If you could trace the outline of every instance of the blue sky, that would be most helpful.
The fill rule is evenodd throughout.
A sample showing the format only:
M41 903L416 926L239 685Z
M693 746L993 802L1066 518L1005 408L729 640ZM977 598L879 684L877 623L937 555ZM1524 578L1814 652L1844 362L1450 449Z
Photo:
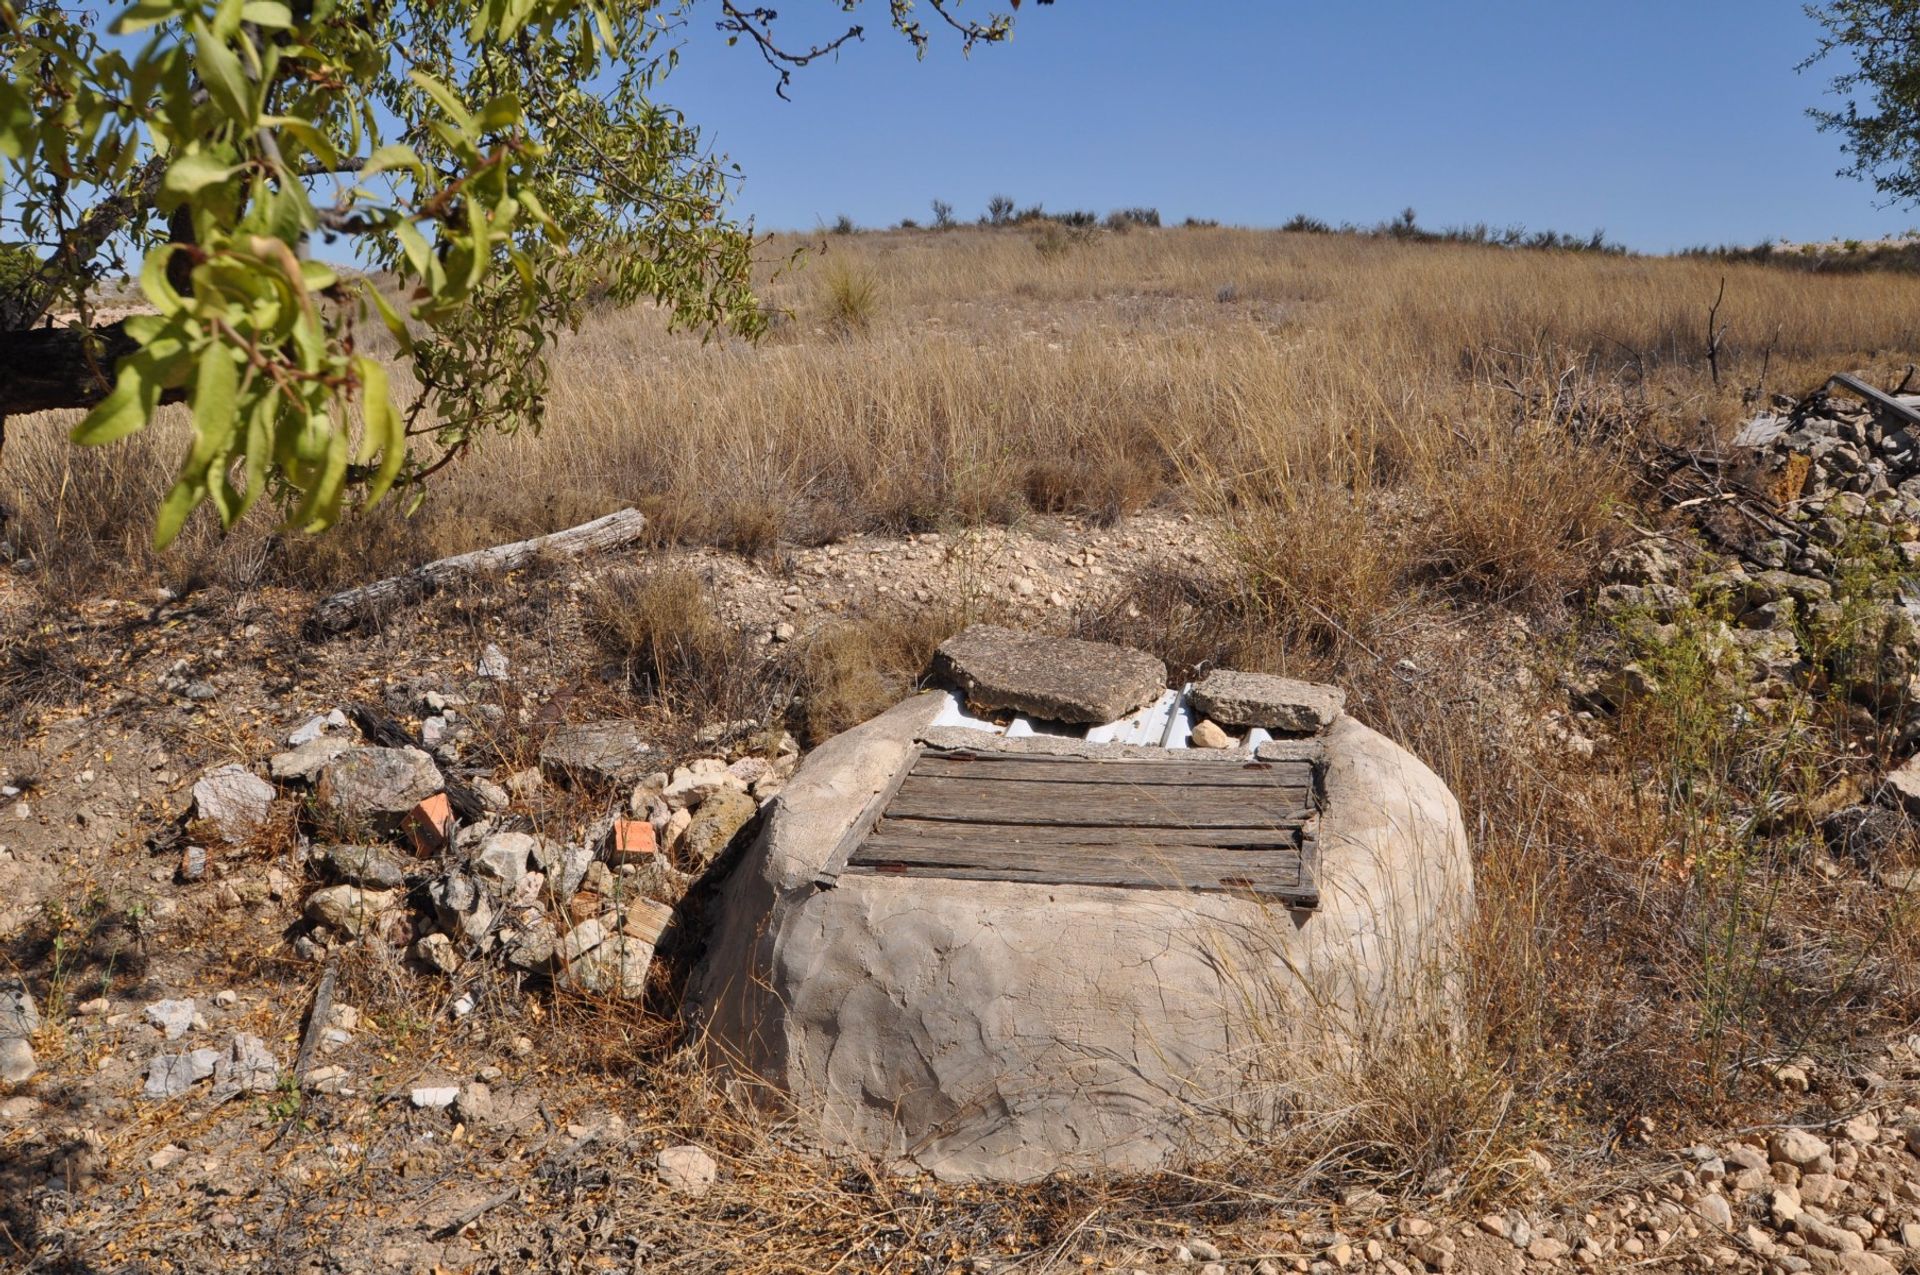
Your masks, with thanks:
M1830 71L1794 69L1815 45L1816 28L1796 0L1074 0L1022 9L1012 42L961 58L953 41L938 41L923 63L884 24L884 0L865 0L866 41L795 75L789 104L774 97L772 75L747 46L727 50L711 29L711 7L696 8L683 62L661 92L747 171L738 206L766 228L813 228L844 212L865 226L928 218L931 198L945 198L971 218L996 191L1055 210L1153 205L1174 221L1189 214L1249 225L1275 225L1297 212L1369 225L1412 205L1430 227L1477 221L1607 235L1644 251L1771 239L1871 238L1920 225L1920 210L1880 208L1870 186L1834 175L1843 161L1836 138L1818 132L1805 109L1822 101ZM779 7L788 37L825 32L838 15L829 0L790 0ZM964 0L962 14L1004 9L1006 0Z

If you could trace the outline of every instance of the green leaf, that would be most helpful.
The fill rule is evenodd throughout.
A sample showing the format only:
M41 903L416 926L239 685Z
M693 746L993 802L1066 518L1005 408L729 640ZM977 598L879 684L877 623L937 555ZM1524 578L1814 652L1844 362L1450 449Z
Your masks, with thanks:
M262 27L276 29L290 29L293 25L292 13L287 5L276 0L249 0L241 6L241 20Z
M9 81L0 80L0 156L16 159L23 157L27 152L37 123L29 99Z
M168 168L161 185L163 192L181 200L189 198L208 186L228 181L241 166L225 164L213 156L203 152L181 155Z
M473 118L459 99L446 85L432 76L418 70L411 70L408 75L416 85L439 105L446 114L459 128L461 132L469 135L473 134Z
M369 484L365 505L371 507L384 496L399 473L407 454L404 423L392 405L386 370L373 360L360 355L355 361L361 382L364 431L361 446L360 464L371 456L376 445L381 451L381 464Z
M179 0L140 0L115 19L109 29L113 34L121 35L131 34L178 16L192 6Z
M77 445L94 446L112 443L139 431L147 424L158 405L162 389L150 356L141 350L121 361L113 390L75 427L70 437Z
M254 124L250 88L238 57L225 43L214 36L200 19L194 18L187 24L194 40L196 53L195 67L215 104L228 119L243 126Z
M162 502L156 517L153 544L156 551L165 550L177 536L187 518L205 496L204 481L197 484L182 480L176 482Z
M359 175L361 181L385 171L404 169L418 174L423 171L423 165L412 147L401 144L390 144L376 149L368 158Z
M414 340L405 322L370 278L363 277L362 282L366 292L372 301L384 324L394 337L402 352L412 356L414 349Z

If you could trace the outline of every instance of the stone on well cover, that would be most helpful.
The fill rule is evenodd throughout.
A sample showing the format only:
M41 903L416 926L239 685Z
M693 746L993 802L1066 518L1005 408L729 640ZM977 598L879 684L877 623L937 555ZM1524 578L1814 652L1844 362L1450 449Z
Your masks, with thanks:
M1345 694L1340 688L1272 675L1215 669L1200 680L1192 690L1192 704L1205 717L1226 727L1257 728L1286 733L1314 733L1329 727L1345 706Z
M1022 632L993 625L974 625L944 642L936 652L932 666L936 676L961 688L970 706L981 711L1009 710L1064 723L1096 724L1114 721L1156 700L1167 686L1165 663L1141 651L1106 643L1075 640Z
M1299 913L1245 894L847 872L822 889L823 869L873 798L891 788L946 699L930 693L913 698L818 747L790 780L754 842L719 888L706 949L692 974L687 1006L713 1060L770 1081L821 1147L884 1159L907 1155L943 1178L1034 1179L1058 1170L1141 1170L1184 1158L1206 1158L1247 1135L1350 1102L1357 1068L1378 1052L1404 1046L1404 1033L1456 1030L1454 962L1471 911L1473 884L1459 805L1428 767L1389 740L1342 714L1325 730L1316 911ZM1102 701L1101 712L1124 713L1146 699L1145 677L1137 690ZM1173 754L1194 765L1206 752Z

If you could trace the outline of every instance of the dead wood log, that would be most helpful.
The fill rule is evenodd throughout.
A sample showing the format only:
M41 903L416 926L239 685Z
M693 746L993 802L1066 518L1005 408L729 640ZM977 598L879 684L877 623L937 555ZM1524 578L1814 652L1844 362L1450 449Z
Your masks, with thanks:
M645 517L630 507L570 529L535 538L437 560L401 574L331 595L316 604L307 624L310 631L319 634L344 632L408 602L431 594L462 577L520 567L542 556L570 559L619 549L638 540L645 530Z

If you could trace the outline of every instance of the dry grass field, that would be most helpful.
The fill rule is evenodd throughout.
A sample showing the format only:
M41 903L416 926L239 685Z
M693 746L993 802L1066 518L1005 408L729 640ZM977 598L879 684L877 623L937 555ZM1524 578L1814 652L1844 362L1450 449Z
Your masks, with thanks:
M1210 228L1139 229L1075 239L972 228L827 236L766 282L766 301L786 316L759 345L668 334L651 313L597 314L559 350L543 435L502 439L442 475L413 516L385 507L316 542L278 538L262 517L223 540L198 523L165 558L146 549L147 524L183 438L178 424L101 453L72 450L56 417L10 421L0 487L16 551L37 561L35 614L42 620L94 593L190 582L225 589L343 587L434 556L557 529L632 503L649 512L660 546L713 546L777 568L785 552L854 535L1030 523L1058 513L1113 523L1150 508L1188 513L1206 563L1140 575L1114 605L1042 616L1044 625L1152 648L1180 670L1213 661L1340 681L1357 713L1425 757L1459 793L1473 837L1482 908L1465 1030L1382 1053L1341 1101L1285 1138L1223 1150L1207 1199L1281 1198L1361 1180L1399 1192L1488 1201L1516 1188L1527 1148L1546 1145L1600 1175L1638 1117L1672 1130L1766 1107L1765 1066L1803 1053L1835 1058L1920 1016L1920 942L1900 900L1854 894L1812 872L1806 826L1747 817L1758 792L1806 799L1873 758L1814 702L1788 717L1741 714L1709 683L1671 676L1664 694L1620 717L1592 755L1566 750L1542 723L1569 709L1562 678L1601 634L1586 612L1599 561L1653 512L1639 466L1655 443L1719 437L1778 393L1802 394L1842 368L1891 379L1920 355L1920 276L1805 274L1756 265ZM776 672L752 672L687 588L658 582L603 612L656 611L649 633L699 633L709 649L676 655L683 681L796 677L855 718L897 692L953 617L892 610L859 617ZM830 1225L798 1187L756 1205L808 1224L821 1254L892 1223L837 1195ZM1193 1198L1199 1178L1123 1189L1121 1210ZM1008 1217L1066 1218L1061 1202L1031 1191L997 1196ZM0 637L16 657L35 637L20 605ZM1722 347L1709 365L1709 314L1724 283Z

